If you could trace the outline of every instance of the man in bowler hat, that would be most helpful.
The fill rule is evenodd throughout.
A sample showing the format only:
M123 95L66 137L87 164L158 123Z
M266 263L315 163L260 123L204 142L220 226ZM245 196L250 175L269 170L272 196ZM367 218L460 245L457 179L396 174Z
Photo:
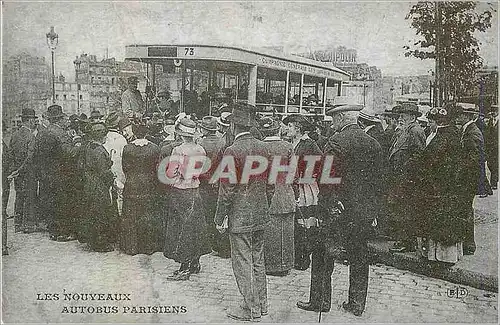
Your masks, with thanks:
M10 141L10 154L12 158L11 171L15 177L14 185L16 193L15 208L15 231L32 232L36 229L36 203L37 181L33 164L33 154L36 132L36 120L35 111L30 108L23 108L21 118L22 123L21 127L14 132ZM4 175L5 178L9 175Z
M220 180L217 209L214 221L218 230L223 233L226 217L231 247L231 257L233 270L239 290L243 297L243 303L235 309L228 312L227 316L233 319L245 321L257 321L268 313L267 298L267 289L264 259L264 230L268 221L268 210L272 189L268 192L267 175L263 173L244 182L239 181L235 184L225 177ZM256 139L250 132L251 128L257 126L255 111L256 107L246 104L236 103L228 118L235 135L233 143L224 152L224 159L234 159L234 169L228 172L235 174L237 180L241 180L247 156L257 156L270 158L267 146L264 142Z
M394 140L389 151L389 156L388 160L390 169L386 175L390 177L389 184L388 201L388 205L391 212L391 218L392 234L397 240L389 250L396 252L415 251L416 247L416 237L411 226L412 214L415 210L413 205L416 200L414 188L417 175L415 171L419 158L425 147L426 139L424 131L418 123L416 118L421 115L416 104L408 102L393 108L393 112L399 115L398 120L401 128L394 137Z
M35 150L35 158L40 176L40 201L42 204L40 211L48 220L50 239L60 241L67 241L75 239L75 231L76 217L75 212L72 208L71 200L75 199L72 194L75 185L74 181L77 168L77 157L79 152L79 148L73 141L67 131L68 122L66 116L59 105L52 105L48 107L46 116L50 122L46 130L37 142Z

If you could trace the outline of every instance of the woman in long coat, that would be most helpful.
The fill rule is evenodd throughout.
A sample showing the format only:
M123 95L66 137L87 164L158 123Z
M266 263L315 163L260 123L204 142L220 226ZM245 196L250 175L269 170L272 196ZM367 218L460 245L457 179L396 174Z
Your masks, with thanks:
M293 114L286 117L283 122L287 127L287 135L292 141L294 153L298 160L297 165L297 171L293 187L298 208L295 218L294 232L295 268L299 270L306 270L310 266L311 260L310 256L312 252L317 230L314 226L318 203L319 187L316 179L320 171L320 163L316 163L312 175L315 180L310 183L301 184L299 180L304 177L308 162L305 159L306 156L313 156L322 157L322 152L314 140L311 139L308 134L315 130L315 126L304 116L297 114Z
M294 228L296 204L295 197L292 185L290 181L287 183L286 174L279 172L276 182L269 209L270 221L265 230L264 252L265 262L266 274L281 276L287 275L294 265ZM280 123L270 118L263 118L259 123L259 127L261 132L265 137L263 141L267 143L269 148L269 153L274 157L282 157L281 162L282 165L289 165L293 154L293 148L291 144L283 140L279 137L280 127Z
M191 274L199 273L201 268L199 260L201 255L208 254L211 250L208 241L208 236L203 207L199 191L200 182L197 175L186 169L187 163L190 157L197 157L206 156L204 149L193 141L196 127L195 122L187 118L181 118L175 128L175 132L182 138L183 142L172 150L166 172L166 176L172 183L169 193L168 219L166 221L166 233L164 249L164 256L181 263L180 268L167 278L167 280L176 281L188 280Z
M460 195L462 178L461 173L462 159L461 146L459 140L460 132L454 124L454 120L458 115L459 108L453 105L448 105L430 112L429 118L436 120L438 126L436 132L431 134L426 141L427 145L422 155L419 174L420 178L417 184L420 195L421 216L415 222L413 226L418 236L422 237L421 246L426 248L419 252L429 260L439 262L443 265L452 265L463 257L464 216L459 208L461 199Z
M111 191L114 179L111 169L112 163L108 154L103 145L107 131L103 123L96 123L91 126L91 139L87 145L84 152L83 174L83 193L86 210L82 237L84 237L90 249L94 251L102 252L106 252L114 250L113 244L115 243L117 226L117 213L116 204L113 204L112 192Z
M132 126L135 139L125 146L123 150L122 161L122 165L126 180L123 192L124 197L121 224L120 249L125 253L130 255L141 254L152 254L162 250L163 238L163 223L158 198L158 187L157 168L160 150L158 146L145 138L147 130L145 126L134 124Z

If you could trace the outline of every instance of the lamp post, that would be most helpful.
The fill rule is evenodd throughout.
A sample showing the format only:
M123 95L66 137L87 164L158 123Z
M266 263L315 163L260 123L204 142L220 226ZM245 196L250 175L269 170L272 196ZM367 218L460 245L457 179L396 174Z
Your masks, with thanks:
M55 27L51 26L49 33L46 34L47 44L50 50L51 50L52 64L52 102L54 105L55 101L55 60L54 62L55 54L55 50L58 44L58 34L54 32L54 28Z

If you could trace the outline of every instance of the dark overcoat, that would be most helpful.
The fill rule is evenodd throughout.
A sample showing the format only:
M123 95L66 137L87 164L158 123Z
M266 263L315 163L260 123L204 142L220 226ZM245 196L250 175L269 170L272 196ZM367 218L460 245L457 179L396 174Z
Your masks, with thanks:
M84 219L86 223L82 229L85 233L83 235L92 250L100 251L108 246L115 241L117 233L117 213L116 206L113 201L111 190L114 180L114 176L111 170L112 162L107 151L102 144L90 140L85 149L83 185L83 193L86 218Z
M42 205L41 214L48 217L53 223L49 222L49 231L54 234L66 235L74 231L74 222L75 214L73 202L74 198L75 179L77 170L77 157L80 149L74 145L72 140L68 133L59 125L51 123L46 129L41 128L35 142L34 159L40 182L40 196L39 200Z
M463 180L461 173L463 168L462 149L458 139L460 135L458 129L454 126L438 127L436 135L424 150L419 164L418 179L416 189L419 198L418 202L419 212L414 215L415 219L410 226L414 228L416 235L429 238L444 244L450 245L462 241L464 234L464 227L467 216L458 208L461 203L460 191Z
M163 247L164 232L163 217L160 211L166 207L161 205L158 199L159 193L158 187L157 168L159 161L160 148L154 143L143 139L139 139L145 141L145 145L139 145L134 142L126 145L123 150L122 161L123 170L126 178L123 193L123 211L121 221L120 244L120 249L126 253L131 255L140 254L151 254L155 252L162 251Z
M6 179L8 174L17 169L20 175L14 180L16 193L15 208L15 213L19 219L15 223L27 227L33 227L37 219L38 212L37 203L37 192L38 186L35 167L33 163L33 157L36 138L32 130L23 126L12 134L10 141L9 153L13 159L9 172L3 175Z
M340 200L346 209L343 217L345 222L353 222L356 226L364 231L370 229L373 219L378 217L380 207L381 193L380 180L381 182L382 153L380 145L375 139L369 136L357 125L347 125L343 130L331 136L324 150L324 156L333 155L333 176L341 178L341 183L337 185L328 185L322 184L320 188L320 201L322 206L327 207L334 205L336 200Z
M463 169L464 187L465 185L463 194L471 200L479 192L481 173L481 163L484 158L484 139L482 133L475 123L470 123L465 129L461 131L460 140L463 150L463 159L465 164Z

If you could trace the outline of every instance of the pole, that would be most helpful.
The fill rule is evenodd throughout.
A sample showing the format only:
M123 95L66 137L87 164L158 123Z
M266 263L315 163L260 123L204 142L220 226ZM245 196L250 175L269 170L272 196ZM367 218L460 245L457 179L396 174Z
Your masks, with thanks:
M51 51L52 59L52 103L55 104L55 62L54 58L55 54L54 55L54 50Z
M363 82L363 105L365 108L366 104L366 85L364 80Z
M435 58L435 80L434 84L436 105L437 107L441 107L442 101L442 94L441 87L442 89L441 80L441 50L440 46L441 38L440 31L441 33L441 15L439 5L439 1L434 2L435 10L435 29L436 35Z

